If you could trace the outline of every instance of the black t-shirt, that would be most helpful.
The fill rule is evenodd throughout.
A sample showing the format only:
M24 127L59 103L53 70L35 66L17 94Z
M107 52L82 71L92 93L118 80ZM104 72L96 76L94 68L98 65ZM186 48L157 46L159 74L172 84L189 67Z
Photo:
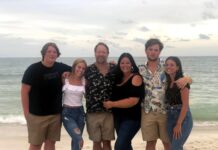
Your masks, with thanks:
M140 86L136 86L132 85L132 78L135 76L133 76L127 81L123 84L124 85L118 86L119 85L114 86L112 94L112 100L115 101L131 97L138 97L140 98L139 102L135 105L129 108L113 108L112 111L115 117L118 116L125 118L126 118L134 120L140 120L141 116L141 105L140 107L141 102L144 97L145 93L144 87L144 83L143 82Z
M52 67L48 67L44 66L40 61L29 66L25 72L23 76L22 83L30 85L31 87L29 94L29 112L36 115L46 115L57 114L61 112L62 106L62 82L61 77L63 72L72 70L71 69L71 67L66 65L62 63L55 62L53 66Z
M175 82L172 88L170 87L169 86L166 90L166 104L171 105L171 106L174 105L182 104L181 94L180 91L181 89L178 88L176 84ZM186 88L190 89L190 85L188 84L184 87L188 87Z

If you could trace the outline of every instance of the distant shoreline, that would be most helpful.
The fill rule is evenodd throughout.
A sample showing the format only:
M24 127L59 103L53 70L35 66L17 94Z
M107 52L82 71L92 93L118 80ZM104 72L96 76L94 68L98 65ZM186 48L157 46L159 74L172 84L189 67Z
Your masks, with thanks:
M0 60L2 57L3 59L6 58L34 58L32 59L36 58L37 60L37 58L41 59L41 56L35 57L30 56L28 57L29 56L24 57L10 56L11 57L5 56L0 56ZM65 58L76 58L80 57L85 58L94 58L94 55L93 57L87 56L60 56L60 58L58 59ZM214 55L216 56L213 55L213 56L212 55L206 56L183 56L175 55L179 57L218 57L218 56ZM135 56L133 57L142 58L146 58L146 56ZM117 58L120 56L109 56L109 58ZM167 57L169 56L160 56L162 58Z

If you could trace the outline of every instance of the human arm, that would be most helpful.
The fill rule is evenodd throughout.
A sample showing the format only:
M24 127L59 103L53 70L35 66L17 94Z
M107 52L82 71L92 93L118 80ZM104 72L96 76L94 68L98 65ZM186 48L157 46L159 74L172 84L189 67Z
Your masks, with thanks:
M106 101L103 103L105 108L109 109L112 108L127 108L131 107L135 105L139 102L139 97L135 97L136 96L132 97L128 97L124 99L121 99L116 101L112 101L110 100ZM142 79L139 75L135 75L132 80L132 85L136 87L141 85L142 83Z
M186 87L180 90L182 102L182 106L180 114L177 121L176 125L173 130L173 136L176 140L177 139L181 136L182 133L181 132L181 127L186 115L189 105L189 89Z
M123 99L116 101L112 101L110 100L103 102L103 104L106 109L115 108L128 108L133 106L137 104L139 100L139 98L133 97L128 97L130 98Z
M29 113L29 94L31 87L30 85L26 84L23 83L21 87L21 98L23 110L24 116L26 119Z
M192 84L192 78L188 76L185 76L175 81L178 87L178 88L182 89L188 84Z
M70 76L70 72L66 71L62 73L62 83L64 84L65 83L65 79L69 77Z

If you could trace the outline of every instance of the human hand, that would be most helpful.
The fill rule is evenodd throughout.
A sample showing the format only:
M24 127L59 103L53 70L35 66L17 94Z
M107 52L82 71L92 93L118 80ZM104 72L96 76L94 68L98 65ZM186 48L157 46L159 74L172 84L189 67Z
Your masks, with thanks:
M112 103L113 105L113 102L109 100L107 101L105 101L103 102L103 106L107 109L109 109L113 107Z
M180 138L182 134L181 129L181 124L179 124L177 123L173 130L173 138L178 139Z
M182 77L184 78L181 78L175 81L176 84L178 88L182 89L186 86L188 82L186 78Z
M109 61L110 64L116 65L116 61L114 60Z
M71 72L65 72L62 74L62 78L64 78L64 79L68 77L69 77L70 73Z

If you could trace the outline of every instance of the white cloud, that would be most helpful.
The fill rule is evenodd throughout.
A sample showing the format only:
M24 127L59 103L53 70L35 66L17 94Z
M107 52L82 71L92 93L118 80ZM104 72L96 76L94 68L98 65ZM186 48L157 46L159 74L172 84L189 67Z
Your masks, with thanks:
M105 41L111 48L111 56L116 56L124 51L133 52L134 55L139 56L144 55L144 43L147 39L156 37L161 39L168 48L173 49L174 55L198 55L205 54L205 49L201 49L202 52L196 53L191 53L190 49L198 48L199 45L207 49L217 49L218 31L214 30L218 27L218 2L215 0L200 0L196 1L186 0L181 1L169 0L119 0L91 0L72 0L52 0L54 1L34 0L2 0L0 3L0 35L1 45L0 56L36 56L43 44L49 41L55 41L61 47L63 56L93 56L93 47L100 41ZM202 43L202 35L210 37ZM169 55L168 50L162 54ZM214 55L218 55L218 52L212 51Z

